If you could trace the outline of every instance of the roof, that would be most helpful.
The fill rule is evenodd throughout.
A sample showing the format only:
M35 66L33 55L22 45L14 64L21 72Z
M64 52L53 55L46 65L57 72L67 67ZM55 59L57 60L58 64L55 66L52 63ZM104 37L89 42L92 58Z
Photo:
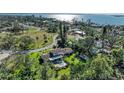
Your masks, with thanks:
M62 58L63 56L60 55L61 56L52 57L48 59L51 61Z
M57 48L52 51L51 52L51 53L56 54L56 53L62 55L64 55L72 53L74 51L70 48Z
M67 30L70 32L73 31L80 31L80 29L76 28L74 29Z
M70 54L74 52L73 51L71 48L57 48L53 50L49 53L48 54L44 54L40 57L44 60L44 62L50 61L48 60L52 60L48 58L56 58L55 56L64 55ZM51 52L53 55L55 55L51 57Z
M75 31L75 33L82 34L84 32L80 31Z
M85 32L81 31L76 31L73 33L81 34L85 35Z
M106 49L100 49L99 52L103 52L108 54L112 52L111 51Z
M79 29L72 29L68 30L68 33L71 33L84 35L87 34L85 32Z

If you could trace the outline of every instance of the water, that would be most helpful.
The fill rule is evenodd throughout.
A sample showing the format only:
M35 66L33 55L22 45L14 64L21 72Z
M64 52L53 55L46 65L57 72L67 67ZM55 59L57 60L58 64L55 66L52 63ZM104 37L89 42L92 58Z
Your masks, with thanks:
M60 20L70 21L74 18L80 19L79 20L83 18L84 20L85 21L89 19L91 19L91 21L97 23L97 24L101 24L102 26L102 24L107 25L105 24L116 25L124 25L124 17L116 17L111 14L52 14L38 13L18 13L14 14L0 14L1 15L19 15L23 16L30 15L40 16L40 15L44 17L55 18L59 19ZM119 14L115 14L113 15L117 15Z
M105 25L107 24L114 25L124 25L124 17L116 17L112 15L108 15L104 14L100 15L101 14L82 14L80 15L73 15L74 17L78 19L82 19L82 17L84 21L87 21L89 19L93 22L99 24L103 25L101 24ZM52 15L48 15L48 17L57 17L53 15ZM61 21L61 16L60 19ZM66 18L65 17L65 19L66 19Z

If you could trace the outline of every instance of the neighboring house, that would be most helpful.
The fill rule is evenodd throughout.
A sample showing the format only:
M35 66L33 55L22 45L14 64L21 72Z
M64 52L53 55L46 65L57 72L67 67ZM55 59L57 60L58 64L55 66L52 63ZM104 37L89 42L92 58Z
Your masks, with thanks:
M93 43L95 43L95 47L93 49L92 47L92 52L93 54L102 53L110 54L111 53L108 41L97 40ZM102 48L102 44L104 41L104 48Z
M52 62L53 63L55 67L57 67L61 68L67 66L67 64L63 61L63 57L66 55L69 55L73 53L73 50L70 48L57 48L47 54L42 55L41 59L40 60L42 63L47 62Z
M81 36L84 36L85 34L85 32L81 31L76 31L74 32L73 33L73 34L77 34Z
M95 43L96 48L102 48L102 41L101 40L97 40L93 43Z
M67 34L74 38L74 40L78 41L79 39L83 39L84 38L83 35L84 37L86 33L85 32L80 30L81 29L70 29Z
M110 50L104 49L99 49L99 53L111 54L110 53L112 52Z
M68 32L68 34L74 35L78 35L83 36L86 34L85 32L80 30L81 29L70 29Z

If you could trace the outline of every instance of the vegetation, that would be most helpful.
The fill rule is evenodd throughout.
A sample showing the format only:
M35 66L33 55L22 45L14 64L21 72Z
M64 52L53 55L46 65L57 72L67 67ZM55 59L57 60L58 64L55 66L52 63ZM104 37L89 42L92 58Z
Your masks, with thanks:
M0 34L2 37L0 39L1 42L0 43L1 43L0 46L1 49L6 49L21 50L25 50L32 49L41 48L47 45L50 45L53 41L53 37L55 34L56 33L51 33L36 31L36 29L32 28L30 29L29 29L26 31L22 33L17 35L17 34L15 35L11 33L0 33Z
M31 16L0 16L1 23L0 26L0 50L4 51L12 50L14 54L3 60L2 59L2 64L0 64L0 79L17 80L42 80L40 79L47 80L106 80L111 79L109 80L118 79L124 79L124 30L123 32L124 28L123 26L115 26L111 25L99 26L94 27L94 26L90 19L85 22L83 20L79 21L74 18L71 23L69 22L61 21L51 18L45 18L41 16L37 17L33 15ZM63 56L63 59L66 64L67 62L67 66L63 68L56 69L53 63L48 61L43 63L40 59L42 55L50 53L54 48L69 48L73 49L73 53L72 54ZM84 32L86 34L84 35L69 34L68 30L76 28L80 29L80 32ZM19 51L21 52L34 49L44 48L45 47L42 51L31 53L18 53L14 51ZM57 40L56 38L57 43L53 48L49 47L46 50L46 45L47 46L52 44L53 42L53 38L53 37L58 34ZM79 39L74 39L79 37L76 36L82 37Z

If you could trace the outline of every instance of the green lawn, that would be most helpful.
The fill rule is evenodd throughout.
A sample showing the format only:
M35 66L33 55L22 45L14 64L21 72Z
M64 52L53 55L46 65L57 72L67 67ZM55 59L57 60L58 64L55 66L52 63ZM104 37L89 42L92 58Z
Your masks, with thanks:
M32 27L31 27L25 31L32 32L33 32L37 30L36 28Z
M75 36L71 35L66 36L68 37L68 40L73 41L75 41Z
M75 53L71 55L64 58L64 60L70 64L77 65L81 63L87 63L83 61L78 58L74 57L77 55Z

